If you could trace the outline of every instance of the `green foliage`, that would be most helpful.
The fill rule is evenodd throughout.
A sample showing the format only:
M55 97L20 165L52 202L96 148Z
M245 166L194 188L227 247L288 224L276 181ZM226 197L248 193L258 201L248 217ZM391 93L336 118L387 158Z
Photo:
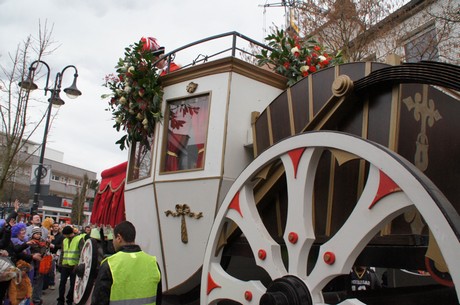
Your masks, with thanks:
M111 111L115 122L113 126L117 131L123 130L127 133L116 142L122 151L133 142L139 142L146 147L150 149L150 143L149 138L153 135L156 123L162 120L161 108L161 104L163 93L162 87L160 86L158 69L154 64L158 57L153 55L150 50L145 50L142 41L125 48L124 58L120 58L116 66L116 75L110 74L105 77L105 82L104 86L111 90L111 94L102 95L102 98L110 98L109 102L109 106L106 110Z
M342 63L342 57L340 52L333 57L321 46L313 39L302 40L298 37L291 37L283 30L277 29L264 39L268 41L268 45L273 51L263 50L256 57L260 66L266 65L274 71L288 78L287 84L291 85L312 73L324 68Z

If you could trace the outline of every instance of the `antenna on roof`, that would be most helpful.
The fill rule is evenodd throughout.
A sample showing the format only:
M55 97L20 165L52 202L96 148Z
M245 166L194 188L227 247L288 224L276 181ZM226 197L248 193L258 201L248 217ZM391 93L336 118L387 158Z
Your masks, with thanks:
M264 8L264 25L263 30L265 36L267 31L265 21L266 7L284 7L285 13L285 27L287 31L293 31L297 35L299 34L298 21L298 12L297 8L304 4L302 0L283 0L280 2L272 3L268 3L268 0L267 0L265 4L259 6Z

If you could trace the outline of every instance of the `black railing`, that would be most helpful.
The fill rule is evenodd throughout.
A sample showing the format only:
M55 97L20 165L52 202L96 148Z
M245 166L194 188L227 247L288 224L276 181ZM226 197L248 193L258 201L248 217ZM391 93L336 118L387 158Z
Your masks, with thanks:
M166 72L169 72L169 67L171 62L176 60L177 54L187 50L189 50L200 45L199 49L191 59L185 59L184 62L180 62L180 69L182 69L213 60L228 56L235 57L240 56L239 58L250 63L255 64L256 62L255 55L251 51L263 49L271 51L273 49L268 46L237 32L234 31L208 37L185 45L179 48L173 50L167 53L155 62L155 64L164 59L168 62ZM209 45L227 37L231 37L231 42L228 44L220 44L215 48L208 48ZM246 44L247 50L238 44L239 40ZM203 54L204 50L209 50L210 54ZM189 52L187 51L188 55L193 54L193 51Z

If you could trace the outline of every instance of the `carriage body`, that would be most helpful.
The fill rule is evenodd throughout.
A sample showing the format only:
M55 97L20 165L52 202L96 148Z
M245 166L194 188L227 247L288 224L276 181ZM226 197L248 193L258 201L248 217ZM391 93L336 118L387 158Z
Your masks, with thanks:
M453 206L452 231L457 236L453 248L457 249L460 203L457 187L460 176L460 163L455 161L460 151L460 139L455 133L460 111L458 84L444 86L435 80L437 76L420 81L403 75L421 73L430 66L416 67L399 72L387 64L366 62L340 65L317 72L286 89L284 77L236 58L233 55L175 71L162 77L164 89L163 110L164 122L157 125L150 152L135 145L131 147L125 195L126 218L134 223L138 230L137 241L144 250L158 257L164 278L163 283L167 296L184 296L193 300L199 286L209 286L200 299L212 293L203 270L203 261L211 256L204 251L211 245L228 272L239 280L250 281L258 271L245 266L258 259L250 252L251 245L243 229L227 228L214 240L210 240L219 210L234 209L234 201L225 198L242 171L272 147L296 135L318 131L338 131L377 143L411 163L436 186ZM316 239L312 246L315 251L328 242L346 223L363 191L371 164L331 149L323 153L317 163L317 171L313 185L313 228ZM426 270L425 254L429 247L429 228L418 210L411 207L395 218L387 222L364 244L354 263L393 270ZM279 164L267 164L251 178L255 204L270 236L282 244L288 225L288 187L290 177ZM388 71L392 72L376 80L370 77L374 71ZM394 272L392 280L411 283L420 279L405 279ZM454 68L452 79L458 74L458 67L435 65L431 67ZM245 296L240 303L251 302Z

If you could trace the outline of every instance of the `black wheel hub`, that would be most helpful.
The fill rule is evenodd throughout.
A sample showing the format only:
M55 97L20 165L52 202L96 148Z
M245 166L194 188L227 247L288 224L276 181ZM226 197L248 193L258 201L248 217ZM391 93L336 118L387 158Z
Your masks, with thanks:
M259 304L262 305L313 305L310 294L304 282L295 276L288 275L281 278L275 280L269 285L265 294L261 298Z

